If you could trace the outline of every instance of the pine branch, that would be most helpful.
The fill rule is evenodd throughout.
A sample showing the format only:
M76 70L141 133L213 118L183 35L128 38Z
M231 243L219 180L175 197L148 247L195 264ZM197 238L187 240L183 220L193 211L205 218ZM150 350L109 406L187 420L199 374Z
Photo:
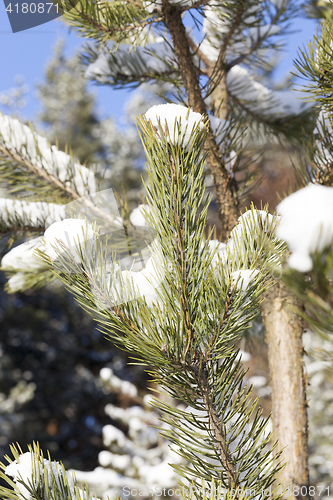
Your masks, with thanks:
M256 125L263 125L263 131L268 130L268 131L287 136L289 140L295 138L298 143L299 139L299 128L309 127L308 121L303 118L310 116L311 111L304 111L301 115L287 114L283 115L282 112L280 117L273 117L269 109L264 113L260 112L260 109L251 108L250 103L237 97L229 87L228 89L228 95L232 103L244 114L252 119L251 127L256 131ZM296 129L296 124L298 124L298 132Z
M163 21L163 18L154 17L153 19L143 20L132 24L128 26L118 26L110 28L101 23L97 23L93 18L78 10L77 13L78 16L83 19L90 25L97 30L102 32L112 38L119 33L123 33L125 37L132 34L135 29L142 29L154 23Z
M227 72L234 66L243 62L252 54L256 51L269 35L269 32L263 36L258 36L258 37L255 43L251 45L248 50L245 51L242 55L235 59L229 62L226 67L226 72ZM279 20L281 16L281 13L278 9L274 17L270 20L270 24L271 26L276 24Z
M47 183L52 185L65 193L75 200L80 197L76 190L69 186L65 183L60 181L57 177L53 175L48 173L45 169L34 164L22 156L15 152L9 150L0 144L0 152L4 157L9 159L28 170L38 177L42 179Z
M71 473L66 471L62 463L52 461L48 452L48 459L44 459L43 453L40 449L38 444L28 445L29 452L23 453L19 445L10 447L14 460L6 455L5 457L9 464L8 466L0 462L0 476L12 489L2 486L0 488L1 498L8 500L21 500L30 498L36 500L79 500L97 500L96 496L92 497L87 489L82 490L77 486L75 478ZM14 477L14 482L8 477Z
M221 428L221 422L215 410L212 398L211 399L209 383L205 367L201 367L201 375L198 380L198 388L202 395L205 408L209 416L210 425L213 432L219 448L221 461L228 475L230 483L230 489L234 490L238 485L236 479L236 473L234 464L231 453L228 450L226 437Z
M272 484L274 474L281 466L266 447L271 436L264 433L267 421L261 419L258 409L251 424L250 419L255 409L249 398L250 391L243 387L244 374L241 369L235 344L258 311L258 302L268 283L257 278L244 291L236 282L232 285L232 269L243 268L251 259L251 266L260 266L264 273L265 263L273 257L271 253L262 249L267 238L272 242L274 220L268 222L253 211L253 221L242 226L244 230L248 230L254 240L248 242L248 247L243 248L245 236L232 239L237 257L226 256L227 261L212 268L214 255L204 237L209 199L204 200L203 209L199 212L205 189L203 174L205 159L202 153L208 130L200 130L201 122L184 138L181 127L175 135L159 121L155 125L142 119L141 124L150 178L148 200L151 204L151 214L145 218L155 231L165 262L163 279L158 286L156 297L159 302L148 305L145 295L126 300L120 270L106 267L107 250L100 238L77 247L76 253L80 255L79 263L67 252L62 252L53 264L53 272L62 279L83 307L97 319L105 332L121 347L131 352L140 363L150 367L156 382L172 396L205 413L202 423L187 412L158 402L158 407L166 413L166 422L171 414L173 430L164 434L179 447L180 453L192 466L176 467L182 477L211 481L212 477L221 481L226 489L234 485L254 488L255 492ZM174 128L181 126L179 120ZM265 229L267 237L261 234Z

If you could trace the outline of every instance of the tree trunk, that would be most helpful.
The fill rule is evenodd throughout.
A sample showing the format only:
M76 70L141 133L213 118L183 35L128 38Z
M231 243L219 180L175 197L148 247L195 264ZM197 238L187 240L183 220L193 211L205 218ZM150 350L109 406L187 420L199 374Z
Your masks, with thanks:
M278 479L283 484L283 488L290 488L283 497L288 498L292 493L295 498L309 498L308 492L309 482L308 470L307 425L306 384L303 366L302 321L297 315L288 309L287 304L300 307L297 299L291 293L281 281L268 291L262 306L263 321L266 332L266 340L268 347L268 357L270 373L270 378L274 440L278 440L277 451L285 448L282 455L287 464Z

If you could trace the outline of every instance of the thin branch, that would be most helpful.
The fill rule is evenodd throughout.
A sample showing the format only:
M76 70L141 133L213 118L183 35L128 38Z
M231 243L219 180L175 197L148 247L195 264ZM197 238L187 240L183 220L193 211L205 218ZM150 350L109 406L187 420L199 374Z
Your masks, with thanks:
M256 50L264 40L270 36L268 31L268 33L258 38L254 44L246 51L240 56L229 63L227 64L226 69L227 72L233 67L238 64L240 64ZM279 16L277 12L276 14L271 21L270 26L274 25L279 20L280 14Z
M178 257L178 264L181 277L181 291L180 295L182 306L185 316L184 325L185 323L185 329L187 336L187 343L184 355L185 360L190 344L193 339L193 332L190 319L187 305L188 301L188 288L187 278L186 267L187 269L186 260L186 252L184 251L183 236L183 230L184 232L182 217L179 213L177 222L179 228L176 232L177 243ZM174 160L171 154L169 156L172 169L173 173L174 191L175 196L178 191L177 187L178 183L177 174L175 165ZM175 200L175 204L179 200Z
M61 181L55 176L53 174L49 174L44 168L37 166L16 152L10 151L0 144L0 154L12 160L22 166L26 168L40 178L60 189L70 196L74 200L81 204L82 204L89 208L97 215L101 217L105 220L113 223L116 218L108 212L95 205L88 197L79 195L76 190Z
M221 46L218 57L215 64L210 76L208 84L211 89L217 87L221 81L225 72L225 63L226 51L230 43L233 36L239 27L241 23L243 15L246 9L245 3L239 9L228 32L225 37Z
M205 407L207 412L209 416L210 426L214 434L218 447L220 454L220 458L223 465L226 471L230 481L230 488L235 490L236 484L236 472L231 453L227 449L226 438L221 428L221 424L217 415L213 408L211 399L209 393L209 388L202 386L201 389Z
M287 117L283 119L281 119L275 122L274 121L270 121L261 116L260 116L250 109L240 100L231 93L228 90L228 93L229 97L233 100L236 105L238 106L256 121L266 126L274 127L275 126L280 126L286 124L287 124L295 118L293 117Z
M19 232L29 232L44 233L46 228L44 227L46 226L30 226L24 225L26 226L11 226L6 229L7 230L1 230L0 228L0 235L3 236L10 234L8 233Z
M220 419L214 408L210 393L210 387L205 364L199 354L196 360L189 365L186 366L196 375L197 381L198 389L203 400L205 408L209 417L210 427L214 434L220 454L220 459L230 481L230 489L234 489L237 487L236 480L236 472L235 467L231 453L228 450L227 441L222 429Z
M230 71L230 69L236 65L240 64L256 50L265 39L267 37L262 37L257 39L255 43L246 51L240 56L232 61L226 65L226 72Z
M195 41L192 38L188 32L187 34L187 38L189 46L192 50L195 56L196 54L200 59L207 67L208 68L211 66L212 62L201 50L199 45L197 45ZM209 75L208 71L206 74L206 70L202 70L200 67L200 71L208 76L210 76Z
M144 73L140 74L131 74L130 76L122 73L118 73L116 74L117 78L123 79L123 80L127 81L131 79L134 81L132 82L127 82L130 83L134 83L141 80L147 81L151 81L153 79L158 79L163 80L163 77L173 76L172 75L178 71L176 70L169 70L171 71L159 72L155 74Z
M183 13L184 12L187 11L191 9L197 9L209 3L210 0L198 0L191 5L183 5L185 6L180 5L179 7Z
M4 147L5 146L0 145L0 154L6 157L23 166L36 175L44 180L48 183L53 185L63 191L76 201L80 196L75 190L66 184L61 181L55 176L47 172L44 168L37 166L22 156L15 152L11 151Z
M130 33L134 29L139 28L143 28L146 26L156 22L162 22L163 18L161 16L156 18L140 21L131 24L126 26L117 26L117 28L113 28L111 29L107 27L102 24L97 22L92 18L86 14L80 11L76 10L76 13L88 22L92 26L98 30L113 37L117 33Z

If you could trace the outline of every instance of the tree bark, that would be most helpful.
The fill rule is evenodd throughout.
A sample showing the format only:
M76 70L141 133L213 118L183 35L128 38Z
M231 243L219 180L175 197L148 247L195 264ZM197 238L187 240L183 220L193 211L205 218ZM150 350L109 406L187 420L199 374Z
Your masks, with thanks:
M277 480L283 483L283 488L289 488L285 495L287 499L292 493L295 498L309 498L308 492L309 480L307 458L308 454L307 439L308 435L307 420L306 385L303 363L303 357L302 334L303 330L302 321L298 316L287 308L287 304L299 307L298 299L294 297L282 282L278 282L273 288L269 290L262 306L263 321L266 332L266 340L268 347L268 357L270 373L270 379L272 406L272 415L274 438L278 440L277 452L283 448L283 456L286 462L286 466Z

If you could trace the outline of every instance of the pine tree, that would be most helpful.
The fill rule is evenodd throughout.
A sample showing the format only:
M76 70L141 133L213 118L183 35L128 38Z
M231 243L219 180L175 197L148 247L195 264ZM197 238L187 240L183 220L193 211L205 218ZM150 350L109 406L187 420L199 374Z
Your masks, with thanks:
M209 198L204 201L203 209L199 210L205 189L203 173L205 158L201 151L208 132L201 115L188 111L183 106L168 105L167 110L163 106L152 109L140 123L148 163L149 183L146 221L153 230L152 256L143 271L121 271L113 260L107 264L104 258L110 251L102 234L103 225L98 228L81 219L69 219L51 224L45 232L43 239L24 249L24 263L30 258L38 265L33 247L43 259L39 265L61 277L85 309L98 319L107 334L146 365L161 388L175 398L187 404L186 410L174 407L158 399L153 400L171 429L162 432L188 464L176 466L186 497L190 495L189 487L193 481L198 498L207 495L217 498L225 492L231 498L257 496L270 489L281 466L268 445L272 434L264 432L268 419L262 419L256 401L251 400L249 387L243 384L244 376L236 343L253 317L258 313L258 301L268 285L267 263L278 259L285 246L274 237L276 219L265 212L248 211L234 229L228 247L206 240L204 235ZM21 456L22 465L14 449L14 461L5 470L7 474L13 476L21 492L23 485L32 495L36 488L42 498L50 490L53 498L90 498L87 494L76 491L71 478L58 466L38 457L38 449L32 461L29 454ZM89 214L90 220L106 218L109 235L113 206L101 194L95 197L90 196L81 200L81 214ZM25 462L34 473L29 491ZM29 274L21 268L19 272L21 281L30 279ZM2 489L7 498L17 498L17 494ZM272 494L272 498L280 498L282 490ZM120 222L113 215L115 231ZM138 214L131 213L130 221L137 220ZM171 126L161 125L165 117Z
M288 31L292 17L298 13L294 2L282 1L263 2L255 0L222 3L218 2L138 2L131 5L107 2L91 5L83 1L70 11L74 3L68 2L64 18L85 37L97 40L96 46L89 45L82 59L87 65L86 76L100 83L116 87L137 86L147 81L163 81L173 85L173 98L188 105L195 111L210 117L209 132L205 146L208 152L207 164L214 181L215 193L221 222L222 238L226 241L239 216L239 202L255 175L245 176L245 181L239 182L241 167L244 173L251 162L242 157L246 141L264 135L294 141L309 133L312 127L309 113L287 92L270 90L260 83L260 68L267 68L268 56L278 45L280 37ZM266 297L262 310L268 344L273 406L273 422L280 449L284 448L287 465L281 476L290 487L294 484L308 485L307 448L307 426L305 386L301 341L303 326L297 315L285 307L289 302L300 306L294 296L279 281ZM277 351L277 343L282 336L281 350ZM282 374L285 381L283 390L280 382ZM195 32L188 28L188 24L194 25Z

